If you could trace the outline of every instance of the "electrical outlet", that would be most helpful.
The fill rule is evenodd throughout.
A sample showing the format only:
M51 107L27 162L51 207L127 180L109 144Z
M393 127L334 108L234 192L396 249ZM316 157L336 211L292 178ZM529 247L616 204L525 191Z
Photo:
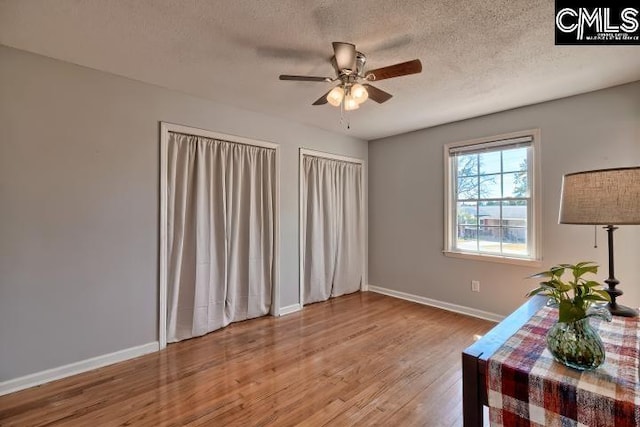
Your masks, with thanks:
M472 280L471 283L471 290L474 292L480 292L480 282L476 280Z

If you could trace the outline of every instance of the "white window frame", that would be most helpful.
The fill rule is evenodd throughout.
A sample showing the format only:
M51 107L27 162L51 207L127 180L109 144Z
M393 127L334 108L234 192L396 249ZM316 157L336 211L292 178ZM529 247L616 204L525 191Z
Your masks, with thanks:
M541 204L540 144L541 140L539 128L505 134L446 144L444 148L444 179L445 183L444 218L444 246L443 255L451 257L529 266L540 266L542 260L541 247L542 249L541 232L542 225ZM532 154L529 158L528 166L531 202L527 214L527 236L530 253L529 257L508 256L503 254L493 254L471 251L463 251L455 248L455 237L456 213L455 186L452 167L453 158L450 154L451 149L475 145L508 145L517 139L527 137L532 137L531 150Z

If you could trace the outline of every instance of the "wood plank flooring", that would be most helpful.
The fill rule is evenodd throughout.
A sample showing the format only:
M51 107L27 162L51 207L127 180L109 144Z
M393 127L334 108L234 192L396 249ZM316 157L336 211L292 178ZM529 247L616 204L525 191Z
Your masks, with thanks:
M0 426L109 426L124 425L147 426L351 426L462 426L461 381L461 351L473 342L473 334L483 334L492 327L493 323L365 291L308 306L303 311L278 318L268 317L237 323L203 337L170 345L166 350L5 396L0 397Z

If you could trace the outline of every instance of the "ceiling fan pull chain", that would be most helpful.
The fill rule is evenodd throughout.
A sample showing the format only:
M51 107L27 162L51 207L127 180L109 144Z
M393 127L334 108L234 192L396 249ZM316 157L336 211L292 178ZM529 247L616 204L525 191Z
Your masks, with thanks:
M346 123L346 129L350 129L350 120L349 120L347 112L345 112L344 105L344 100L340 105L340 124L343 125Z

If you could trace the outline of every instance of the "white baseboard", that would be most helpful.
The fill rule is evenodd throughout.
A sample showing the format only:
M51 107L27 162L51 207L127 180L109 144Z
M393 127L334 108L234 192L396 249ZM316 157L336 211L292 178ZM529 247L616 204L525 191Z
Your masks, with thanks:
M459 305L432 299L403 292L371 285L369 283L368 288L369 291L414 302L421 304L430 306L487 320L495 322L500 322L506 317L497 314Z
M278 316L283 316L289 314L299 311L302 309L301 305L298 303L295 304L283 307L280 308Z
M88 371L151 353L159 350L159 342L156 341L138 346L91 358L54 368L5 381L0 382L0 396L56 380Z

